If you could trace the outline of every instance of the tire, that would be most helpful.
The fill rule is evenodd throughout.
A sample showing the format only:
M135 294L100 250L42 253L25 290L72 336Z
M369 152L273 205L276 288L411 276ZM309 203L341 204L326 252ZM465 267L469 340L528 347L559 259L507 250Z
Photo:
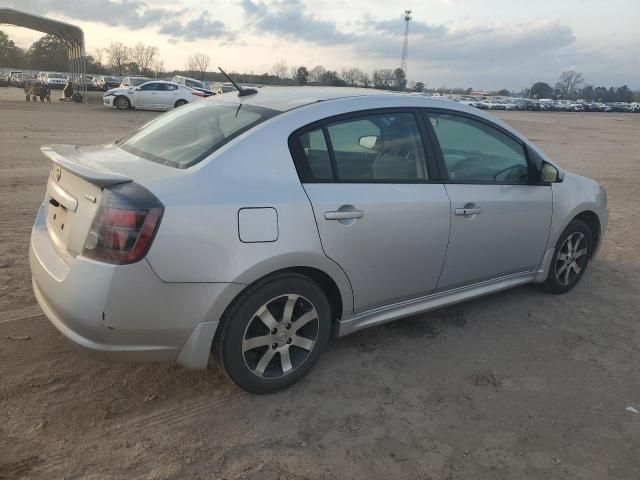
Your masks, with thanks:
M114 104L118 110L127 110L131 108L131 104L128 98L124 96L117 96L114 100Z
M212 346L213 356L226 375L241 388L249 392L260 394L273 393L287 388L299 381L312 367L326 347L331 332L331 310L326 295L318 285L303 275L287 272L267 277L251 286L236 299L224 314Z
M569 224L561 235L555 247L555 251L551 262L547 278L541 286L545 291L555 294L562 294L570 291L579 283L587 268L593 249L593 234L587 224L580 220L574 219Z
M177 100L174 105L174 108L178 108L189 103L189 102L185 101L187 100L179 99L181 100Z

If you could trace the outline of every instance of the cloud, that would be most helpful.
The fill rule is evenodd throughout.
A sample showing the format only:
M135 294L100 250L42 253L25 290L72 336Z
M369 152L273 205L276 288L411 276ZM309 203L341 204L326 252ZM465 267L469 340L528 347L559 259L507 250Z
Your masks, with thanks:
M152 27L159 28L158 33L170 36L175 40L180 39L188 41L193 41L197 39L219 37L232 38L233 34L222 22L209 19L209 15L206 10L201 13L199 17L188 20L183 20L187 10L183 9L150 7L147 2L135 0L75 0L71 6L57 0L22 0L9 2L10 7L40 15L49 14L60 14L73 20L91 21L114 27L118 26L133 29L138 29Z
M204 10L200 17L184 22L176 20L172 20L163 24L158 33L172 36L174 39L179 38L186 41L195 41L200 39L215 38L225 38L230 39L235 36L234 32L230 31L223 22L216 20L210 21L208 11Z
M556 22L538 20L522 24L494 23L464 27L443 24L439 25L413 20L410 25L409 56L409 72L412 78L423 77L435 76L464 84L477 81L478 86L503 82L508 86L528 83L531 72L536 70L542 75L557 76L558 72L577 62L580 55L587 54L576 47L576 40L571 28ZM300 0L278 0L267 3L262 0L242 0L241 4L247 18L248 27L257 32L322 46L343 46L351 58L382 68L399 66L405 25L402 15L391 19L378 19L368 16L352 25L341 25L336 22L321 20L307 13Z
M99 22L111 26L124 26L132 28L141 28L158 25L162 21L182 14L184 11L161 8L152 8L145 2L133 0L123 0L119 2L111 0L74 0L71 5L55 0L21 0L8 2L11 7L40 15L54 13L61 14L72 19Z
M248 18L247 24L254 30L261 33L268 33L322 45L332 45L349 43L351 36L341 32L335 22L319 20L313 16L304 12L304 5L298 0L283 0L269 3L268 5L259 0L242 0L241 5Z

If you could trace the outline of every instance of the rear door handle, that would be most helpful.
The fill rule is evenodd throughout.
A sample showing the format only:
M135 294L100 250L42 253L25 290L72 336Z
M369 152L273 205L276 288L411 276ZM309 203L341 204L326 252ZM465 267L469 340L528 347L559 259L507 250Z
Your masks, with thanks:
M455 215L469 215L478 214L482 212L481 208L475 207L473 208L456 208L455 211Z
M353 210L351 211L329 211L325 212L324 216L326 220L334 220L355 219L359 219L364 217L364 212L361 210Z

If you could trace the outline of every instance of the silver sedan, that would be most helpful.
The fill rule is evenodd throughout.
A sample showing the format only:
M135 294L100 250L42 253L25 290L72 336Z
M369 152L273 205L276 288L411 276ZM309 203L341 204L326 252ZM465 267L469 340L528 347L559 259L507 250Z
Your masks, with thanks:
M106 359L174 361L189 368L206 368L211 356L233 381L250 392L267 393L289 387L309 371L333 334L337 336L530 282L552 293L567 293L579 282L602 241L608 218L606 193L597 182L562 170L526 139L503 122L470 106L418 96L385 93L370 89L286 87L214 96L166 113L111 144L93 147L54 145L41 149L52 161L51 177L31 235L30 260L35 296L48 318L62 333L83 349Z

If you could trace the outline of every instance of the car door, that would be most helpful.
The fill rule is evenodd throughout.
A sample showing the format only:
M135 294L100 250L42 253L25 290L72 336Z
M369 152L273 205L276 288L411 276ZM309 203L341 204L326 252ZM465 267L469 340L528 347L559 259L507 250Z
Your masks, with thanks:
M431 181L435 166L431 148L425 149L426 131L418 119L418 113L410 111L381 111L336 118L316 124L293 135L292 150L301 179L312 205L324 252L346 272L353 288L355 313L361 312L383 305L425 295L435 289L445 256L450 226L450 203L442 182Z
M543 258L549 233L552 211L552 191L549 185L540 184L527 156L526 149L522 142L497 126L477 117L445 111L431 111L426 113L428 127L433 136L441 168L446 176L445 186L451 201L451 231L447 256L438 285L439 291L516 273L536 270Z
M141 85L138 87L134 87L135 107L158 108L160 104L160 83L154 82L150 82Z
M176 97L176 89L179 88L175 85L167 83L160 83L159 86L157 96L157 107L165 109L172 108L175 103Z

